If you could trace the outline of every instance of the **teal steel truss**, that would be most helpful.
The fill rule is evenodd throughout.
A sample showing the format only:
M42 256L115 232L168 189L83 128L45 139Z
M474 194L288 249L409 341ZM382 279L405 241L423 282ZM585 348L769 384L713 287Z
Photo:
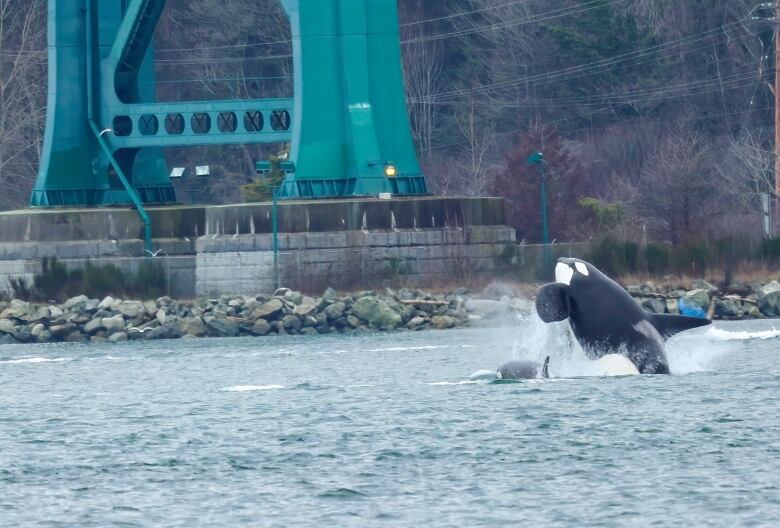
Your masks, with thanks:
M47 123L40 170L30 203L34 206L86 206L164 203L177 201L160 147L265 143L291 143L291 167L279 192L281 198L319 198L339 196L370 196L385 192L404 195L427 194L427 187L415 153L404 96L396 0L281 0L290 18L293 38L294 98L156 103L153 36L166 0L49 0L49 83Z

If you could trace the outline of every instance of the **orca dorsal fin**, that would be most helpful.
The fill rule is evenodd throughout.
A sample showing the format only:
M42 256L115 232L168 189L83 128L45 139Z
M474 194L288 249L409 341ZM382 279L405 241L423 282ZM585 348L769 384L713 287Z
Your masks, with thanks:
M688 330L709 325L712 321L703 318L666 314L652 314L650 317L652 323L664 339L668 339L678 333Z
M535 304L538 315L545 323L550 323L563 321L569 317L570 313L569 301L563 286L556 283L552 283L544 286L538 292Z

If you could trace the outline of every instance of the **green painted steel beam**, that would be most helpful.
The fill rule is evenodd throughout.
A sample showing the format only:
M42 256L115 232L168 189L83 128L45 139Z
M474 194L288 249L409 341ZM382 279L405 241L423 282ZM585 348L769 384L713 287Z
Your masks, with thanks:
M166 0L49 0L49 77L47 121L41 165L30 203L34 206L86 206L132 204L134 191L142 203L173 203L176 199L160 147L290 142L295 173L289 173L279 191L279 198L320 198L338 196L369 196L387 192L404 195L427 194L427 186L415 154L404 95L396 0L280 0L290 17L293 39L294 99L156 103L154 94L153 35ZM97 138L90 132L90 119L103 134ZM389 177L385 170L388 164L394 165L394 177ZM129 187L122 183L119 173L125 176Z
M291 123L293 99L266 99L262 100L248 100L142 104L123 105L107 108L105 113L112 116L110 126L113 131L108 142L115 148L138 148L265 143L288 143L292 140Z
M416 156L404 93L396 0L281 0L291 19L295 78L295 110L291 156L297 167L296 174L287 176L279 194L283 198L341 196L374 196L385 192L410 195L427 193L427 186ZM383 170L386 162L393 162L399 173L396 179L388 178Z

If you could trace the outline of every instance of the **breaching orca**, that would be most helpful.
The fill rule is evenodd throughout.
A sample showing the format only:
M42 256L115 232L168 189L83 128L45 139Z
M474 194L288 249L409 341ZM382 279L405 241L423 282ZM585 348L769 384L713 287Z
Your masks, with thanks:
M627 356L642 374L669 374L669 368L664 346L665 340L680 332L710 324L708 319L662 314L652 314L646 311L621 287L592 265L579 259L563 258L558 260L555 270L556 283L548 284L541 288L536 300L536 309L541 319L546 323L559 322L568 319L575 337L591 359L598 359L609 354L618 353Z
M511 361L500 366L496 373L496 379L505 380L535 379L540 377L545 379L549 379L549 364L550 356L545 359L544 365L540 365L536 362L524 360L517 360Z

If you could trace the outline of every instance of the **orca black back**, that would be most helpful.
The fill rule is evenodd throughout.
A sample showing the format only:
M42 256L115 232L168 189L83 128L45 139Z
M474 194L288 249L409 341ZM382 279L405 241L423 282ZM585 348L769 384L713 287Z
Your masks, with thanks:
M540 291L536 301L537 313L547 323L569 320L572 331L580 344L591 359L597 359L609 353L620 353L628 357L642 373L669 374L669 369L664 346L665 340L679 332L711 324L709 320L684 316L651 314L643 309L623 288L592 265L579 259L559 259L556 268L556 283L545 285Z

